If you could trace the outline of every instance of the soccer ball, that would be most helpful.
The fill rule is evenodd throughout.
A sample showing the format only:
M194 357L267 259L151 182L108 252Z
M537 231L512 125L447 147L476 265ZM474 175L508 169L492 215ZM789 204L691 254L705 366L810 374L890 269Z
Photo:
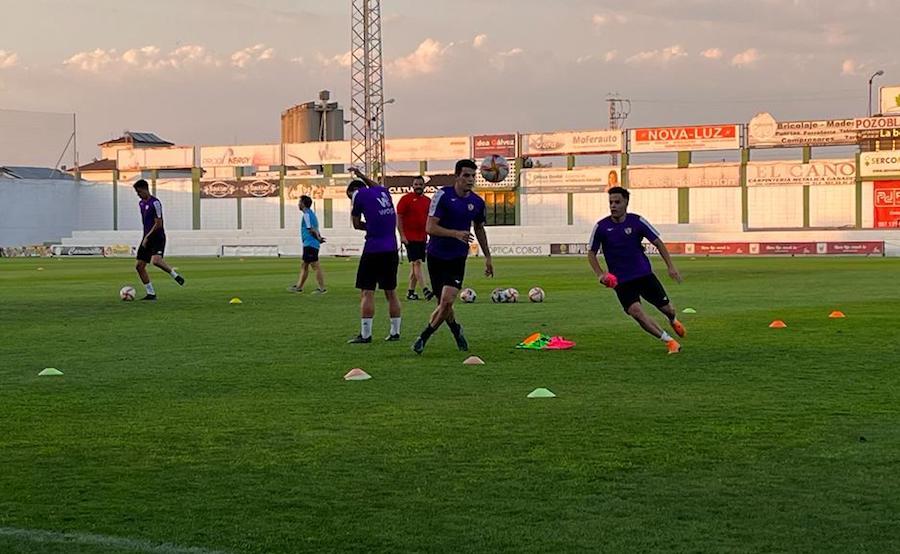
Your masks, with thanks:
M539 287L534 287L529 290L528 297L531 302L539 303L543 301L545 297L545 293L543 289Z
M506 290L507 298L507 302L511 303L515 303L518 301L519 293L517 289L511 287Z
M473 289L469 288L464 288L459 294L459 298L465 303L472 303L476 301L477 295Z
M120 289L119 293L121 301L134 301L136 293L135 289L131 286L125 286Z
M487 182L497 183L502 181L509 175L509 163L504 157L497 155L489 155L482 162L480 170L482 176Z
M507 289L495 288L491 294L491 299L493 303L505 303L508 298Z

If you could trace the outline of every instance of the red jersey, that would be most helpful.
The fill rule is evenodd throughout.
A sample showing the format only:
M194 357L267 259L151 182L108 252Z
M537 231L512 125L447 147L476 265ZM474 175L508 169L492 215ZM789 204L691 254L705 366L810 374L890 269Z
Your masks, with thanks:
M420 196L413 192L406 194L402 197L397 205L397 214L402 217L402 229L405 237L408 241L419 242L425 242L427 238L426 231L426 225L431 199L423 194Z

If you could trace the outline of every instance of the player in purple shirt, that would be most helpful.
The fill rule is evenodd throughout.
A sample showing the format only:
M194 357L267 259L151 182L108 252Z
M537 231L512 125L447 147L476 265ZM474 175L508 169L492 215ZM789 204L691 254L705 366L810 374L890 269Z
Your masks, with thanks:
M676 317L676 313L662 285L654 274L642 244L644 237L656 247L667 266L670 277L680 283L682 279L672 260L665 244L659 237L659 233L641 216L627 212L630 192L622 187L613 187L608 190L611 216L598 221L591 234L588 258L591 267L602 284L614 289L623 308L632 317L649 333L665 342L670 354L678 353L682 347L650 317L644 312L640 300L642 296L666 316L678 336L685 337L686 330ZM609 271L603 271L597 258L597 254L601 249Z
M468 351L468 344L461 325L457 322L453 306L462 286L470 243L473 239L472 228L485 257L485 276L493 276L492 258L485 230L486 213L484 200L473 191L477 166L472 160L464 159L455 164L455 182L453 186L443 187L434 194L430 206L426 228L430 238L427 248L427 266L435 296L439 304L432 314L429 323L412 346L414 352L421 354L432 334L446 321L455 339L459 350Z
M143 223L143 238L137 252L136 270L142 283L144 284L147 294L142 300L152 301L156 300L156 294L146 269L146 264L151 263L171 275L178 284L184 286L185 279L174 270L163 260L166 242L166 237L163 222L162 206L159 200L150 194L149 186L146 180L140 179L132 185L140 199L139 206Z
M347 342L355 344L372 342L372 325L375 312L375 302L374 297L376 285L383 291L388 302L390 318L390 331L386 341L400 341L401 307L396 291L399 262L398 246L396 236L396 212L388 189L371 180L356 168L349 169L357 178L348 185L346 192L352 203L351 216L353 227L366 232L364 249L360 259L356 280L356 286L361 292L360 310L361 314L361 329L360 334Z

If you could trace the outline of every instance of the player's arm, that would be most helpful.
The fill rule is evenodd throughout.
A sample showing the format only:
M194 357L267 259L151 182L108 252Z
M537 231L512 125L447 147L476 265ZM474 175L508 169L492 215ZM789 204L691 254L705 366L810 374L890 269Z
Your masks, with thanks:
M357 215L351 215L351 219L353 228L357 230L366 231L367 229L365 221L363 221L361 216Z
M492 259L485 228L485 222L474 222L474 232L481 250L484 254L485 258L485 275L492 277L494 273L492 263Z
M664 242L658 236L650 242L656 247L667 266L669 276L677 282L682 283L682 278L679 272L675 266L670 254Z
M363 181L368 187L373 187L380 186L380 184L369 178L356 167L350 167L349 172L359 179Z
M406 206L403 201L403 198L398 204L396 211L396 221L401 243L408 246L408 241L404 233L403 228L403 212Z
M596 225L590 239L590 244L587 256L590 267L601 284L608 287L613 288L618 284L615 276L605 271L600 264L597 254L600 250L601 244L601 238L599 225Z
M468 244L474 239L473 235L469 232L450 229L443 227L439 224L440 218L435 216L429 216L426 225L426 231L430 236L437 237L445 237L454 238Z

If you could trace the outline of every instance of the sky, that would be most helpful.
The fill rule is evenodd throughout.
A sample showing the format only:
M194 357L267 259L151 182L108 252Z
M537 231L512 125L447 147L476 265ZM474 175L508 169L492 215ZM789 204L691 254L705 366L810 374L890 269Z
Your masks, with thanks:
M865 116L868 78L878 68L886 72L876 85L900 84L900 37L895 24L900 6L895 0L630 0L382 0L385 95L397 101L386 108L386 134L391 137L607 128L607 93L617 93L633 102L626 126L746 122L757 112L768 111L779 120ZM12 135L48 136L55 145L72 116L43 116L20 111L77 113L80 160L100 155L94 145L128 130L153 132L177 144L212 145L279 142L281 112L292 105L315 99L320 89L332 90L332 99L346 105L349 94L350 0L160 0L138 2L117 0L2 0L5 24L0 35L0 161L24 155Z

